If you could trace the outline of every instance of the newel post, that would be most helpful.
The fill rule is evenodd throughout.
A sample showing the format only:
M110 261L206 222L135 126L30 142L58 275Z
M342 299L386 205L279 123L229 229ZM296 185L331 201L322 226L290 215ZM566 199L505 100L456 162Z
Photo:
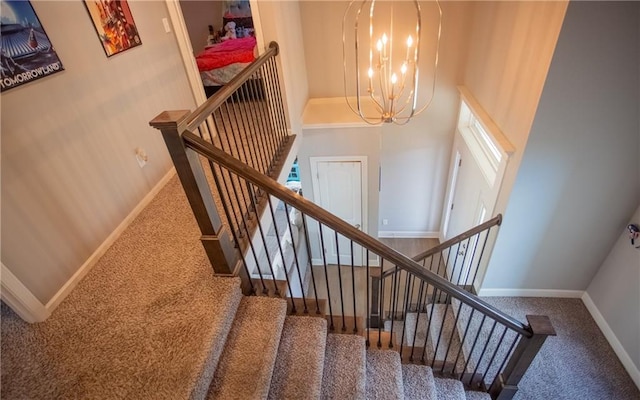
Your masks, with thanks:
M526 315L530 327L533 333L533 337L522 337L511 356L503 372L497 376L490 388L490 394L493 399L506 400L513 398L518 389L518 384L535 358L542 346L548 336L557 336L548 316L540 316Z
M180 134L186 130L186 118L191 112L184 110L163 112L149 122L151 126L161 131L163 137L176 170L202 234L201 240L208 258L216 274L225 275L233 275L238 258L233 244L228 233L220 218L203 169L200 160L200 156L193 150L186 147Z

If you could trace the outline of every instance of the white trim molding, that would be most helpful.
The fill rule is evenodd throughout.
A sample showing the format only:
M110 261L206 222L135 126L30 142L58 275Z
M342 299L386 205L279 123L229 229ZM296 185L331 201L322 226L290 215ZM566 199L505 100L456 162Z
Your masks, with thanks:
M0 278L1 284L0 296L5 303L25 321L29 323L35 323L44 321L50 316L51 311L47 309L15 275L2 262Z
M432 238L439 239L439 232L433 231L378 231L378 238Z
M618 357L637 387L640 388L640 369L635 364L597 307L587 292L585 291L581 298L585 306L589 312Z
M151 190L125 218L74 274L52 298L45 306L50 313L67 297L76 286L99 260L109 248L134 220L176 173L175 169L173 166Z
M540 297L563 298L582 298L584 291L578 290L565 290L543 289L520 289L498 288L485 288L480 289L479 296L484 297Z

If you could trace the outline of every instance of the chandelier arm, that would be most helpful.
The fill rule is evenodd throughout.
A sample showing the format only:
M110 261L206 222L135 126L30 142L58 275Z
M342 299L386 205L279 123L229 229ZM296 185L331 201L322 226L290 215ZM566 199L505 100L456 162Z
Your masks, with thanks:
M441 35L442 21L442 10L439 1L435 0L435 2L438 8L439 16L438 32L437 36L435 56L434 63L434 74L432 88L431 96L428 102L419 110L412 115L417 115L421 113L429 107L433 100L435 96L435 91L437 79L437 70L439 55L439 51Z
M343 15L342 28L343 66L343 78L344 94L345 100L350 109L356 114L360 115L362 117L360 110L359 104L357 106L357 111L353 106L349 100L347 93L348 93L347 86L347 68L346 45L346 22L347 16L352 7L356 0L352 0L347 7ZM359 92L359 87L356 81L356 91ZM356 36L355 40L357 41L357 27L355 28ZM356 68L356 76L358 76L357 67ZM357 96L357 102L359 103L359 96Z

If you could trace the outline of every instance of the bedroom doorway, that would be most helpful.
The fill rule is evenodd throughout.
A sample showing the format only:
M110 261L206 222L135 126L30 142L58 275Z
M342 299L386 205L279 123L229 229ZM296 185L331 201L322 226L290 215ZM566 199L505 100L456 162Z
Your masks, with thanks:
M192 93L196 104L199 105L205 102L207 98L204 87L194 55L194 50L188 28L179 0L166 0L167 7L171 25L174 31ZM264 43L260 21L258 4L256 0L249 0L257 45L258 52L262 54L264 47ZM211 1L193 0L194 3L213 3L222 7L223 1ZM203 43L207 41L207 36L203 36ZM208 25L203 28L208 31Z

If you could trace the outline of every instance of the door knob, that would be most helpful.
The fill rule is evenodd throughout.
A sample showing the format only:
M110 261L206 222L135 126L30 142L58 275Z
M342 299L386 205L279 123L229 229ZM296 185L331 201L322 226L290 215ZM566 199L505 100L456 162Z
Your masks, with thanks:
M360 224L356 224L353 226L357 229L360 229L361 227L361 225Z

